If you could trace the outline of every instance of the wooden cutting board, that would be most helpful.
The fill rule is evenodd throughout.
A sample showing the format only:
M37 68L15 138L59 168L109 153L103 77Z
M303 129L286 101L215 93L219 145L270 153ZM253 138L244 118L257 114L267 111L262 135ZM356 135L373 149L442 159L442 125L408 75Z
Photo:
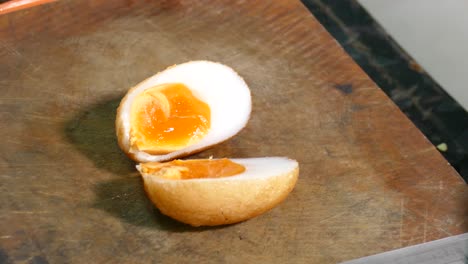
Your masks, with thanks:
M299 1L154 1L118 0L112 1L66 0L0 16L0 116L2 147L0 162L0 262L39 263L333 263L462 233L468 231L468 190L461 178L428 141L352 60ZM170 65L198 59L218 61L235 68L252 88L253 110L250 123L238 136L195 157L232 157L287 156L299 160L301 169L300 178L295 189L284 203L266 214L239 224L215 228L193 228L176 222L160 214L147 199L134 165L117 147L114 131L115 111L120 99L128 88Z

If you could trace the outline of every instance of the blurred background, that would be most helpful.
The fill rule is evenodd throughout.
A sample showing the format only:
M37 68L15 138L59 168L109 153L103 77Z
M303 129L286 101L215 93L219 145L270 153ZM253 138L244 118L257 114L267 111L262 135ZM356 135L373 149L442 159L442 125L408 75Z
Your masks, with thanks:
M446 91L451 96L466 109L468 109L468 18L465 14L468 10L468 0L449 0L445 1L431 0L395 0L391 1L381 0L360 0L358 1L395 41L411 55L433 79L441 85Z

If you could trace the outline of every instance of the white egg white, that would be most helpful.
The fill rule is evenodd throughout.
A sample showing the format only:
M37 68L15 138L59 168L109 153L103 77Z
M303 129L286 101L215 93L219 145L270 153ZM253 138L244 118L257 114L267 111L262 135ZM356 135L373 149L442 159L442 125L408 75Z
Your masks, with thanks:
M251 111L251 96L249 88L243 79L231 68L222 64L208 61L192 61L171 67L147 79L139 84L129 91L122 101L117 116L117 132L119 139L120 146L137 161L142 162L163 161L170 160L185 154L193 153L197 151L219 143L237 134L247 123L249 119ZM192 145L186 146L176 151L162 155L154 155L132 148L130 142L130 136L131 124L130 115L132 103L136 96L145 90L164 83L182 83L186 85L196 97L209 105L211 112L211 126L206 136L198 142Z
M271 177L282 176L291 172L295 170L299 166L297 161L284 157L258 157L254 158L229 159L234 162L242 165L245 167L245 171L239 174L231 176L226 177L212 178L203 178L185 179L181 181L220 181L239 180L262 179L266 179ZM152 179L158 181L167 181L178 182L171 179L157 178ZM141 169L142 165L137 165L137 168L142 174L147 175L152 174L143 173Z

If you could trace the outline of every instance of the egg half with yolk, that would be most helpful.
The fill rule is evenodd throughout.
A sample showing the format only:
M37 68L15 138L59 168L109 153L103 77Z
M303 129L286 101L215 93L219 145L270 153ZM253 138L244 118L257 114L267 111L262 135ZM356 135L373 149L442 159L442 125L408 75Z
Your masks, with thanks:
M137 168L143 177L144 187L148 197L162 213L181 222L195 226L215 226L236 223L252 218L268 211L283 201L293 189L298 179L299 169L297 161L283 157L261 157L260 158L232 159L177 160L163 163L153 162L139 164Z
M171 67L147 79L129 90L121 102L117 111L116 129L119 145L128 156L139 162L154 162L165 161L197 152L226 140L238 133L247 124L251 111L251 97L249 88L242 78L231 68L222 64L208 61L192 61Z

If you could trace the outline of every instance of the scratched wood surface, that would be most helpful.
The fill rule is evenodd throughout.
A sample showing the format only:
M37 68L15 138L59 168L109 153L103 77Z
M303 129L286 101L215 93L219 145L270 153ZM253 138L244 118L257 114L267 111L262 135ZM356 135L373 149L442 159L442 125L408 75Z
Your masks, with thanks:
M64 1L0 16L0 116L2 147L0 162L0 263L334 263L468 231L468 191L461 178L414 126L345 53L299 1L138 1L134 0L98 1ZM266 214L239 224L216 228L191 228L164 217L153 207L143 193L142 182L131 163L117 147L113 126L116 107L126 89L170 65L196 59L220 61L235 68L252 88L253 112L249 125L235 138L197 155L201 157L244 157L281 155L297 159L301 167L300 179L295 189L284 203Z

